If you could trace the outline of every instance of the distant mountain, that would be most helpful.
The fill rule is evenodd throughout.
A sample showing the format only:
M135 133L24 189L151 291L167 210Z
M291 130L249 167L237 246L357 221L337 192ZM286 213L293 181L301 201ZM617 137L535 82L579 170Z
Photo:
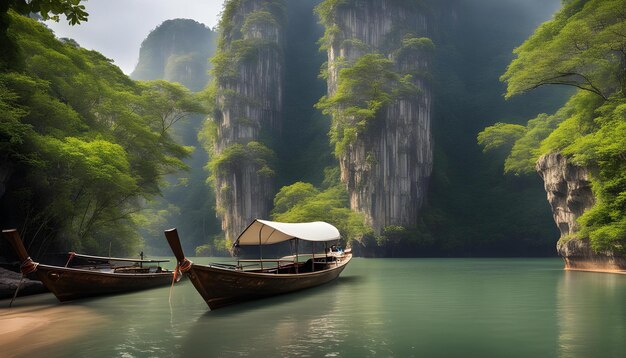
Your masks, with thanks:
M147 80L162 79L179 82L193 91L200 91L207 83L209 78L208 73L210 66L208 59L214 54L215 50L217 37L216 33L204 25L193 20L187 19L173 19L164 22L152 31L142 43L140 51L139 62L130 77L137 80Z

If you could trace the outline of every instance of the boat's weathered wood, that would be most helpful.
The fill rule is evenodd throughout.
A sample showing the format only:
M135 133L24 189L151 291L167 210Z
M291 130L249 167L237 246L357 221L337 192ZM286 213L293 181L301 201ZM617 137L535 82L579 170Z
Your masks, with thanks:
M168 243L174 254L178 262L180 263L184 261L185 257L176 228L171 228L173 229L166 230L165 233Z
M4 230L2 232L6 240L10 243L21 262L25 262L29 257L26 249L24 246L20 236L16 229L10 229Z
M16 229L3 230L4 237L11 243L22 263L22 271L26 274L34 272L39 280L62 302L81 298L135 291L171 284L173 278L173 272L164 270L153 273L131 273L105 272L95 269L89 269L65 267L33 263L28 254Z
M39 264L37 268L37 276L59 300L63 302L76 299L97 296L115 294L142 290L171 284L173 277L173 272L147 273L126 273L104 272Z
M104 261L118 261L125 262L148 263L158 263L169 262L169 260L149 260L129 258L104 257L100 256L87 255L75 253L70 253L72 254L76 257L81 258Z
M239 264L235 267L226 267L220 264L212 265L204 265L194 264L185 258L176 229L171 229L164 232L169 244L181 267L181 271L185 272L194 286L212 310L229 305L245 301L288 293L320 285L336 279L352 258L352 254L325 256L310 259L304 264L299 263L289 260L290 264L269 268L263 268L251 270L242 270ZM245 259L238 262L284 262L284 259L267 259L249 260ZM330 257L333 261L327 262Z
M293 292L327 283L337 278L351 258L351 254L345 261L336 266L332 263L332 267L313 272L284 274L278 273L268 273L232 270L208 265L193 265L188 274L190 279L198 291L212 310L236 303ZM319 268L324 264L316 263L315 267Z

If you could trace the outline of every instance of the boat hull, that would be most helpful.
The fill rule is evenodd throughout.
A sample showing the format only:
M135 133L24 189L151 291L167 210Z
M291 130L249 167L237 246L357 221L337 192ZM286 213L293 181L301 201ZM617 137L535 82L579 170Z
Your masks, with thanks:
M146 273L114 273L62 267L39 264L37 267L36 275L53 294L62 302L78 299L97 296L116 294L147 289L171 284L173 280L173 272Z
M351 254L339 263L328 264L328 268L314 272L285 274L252 272L229 269L208 265L201 265L193 264L187 273L190 280L206 302L211 310L238 303L297 291L327 283L337 278L351 259Z

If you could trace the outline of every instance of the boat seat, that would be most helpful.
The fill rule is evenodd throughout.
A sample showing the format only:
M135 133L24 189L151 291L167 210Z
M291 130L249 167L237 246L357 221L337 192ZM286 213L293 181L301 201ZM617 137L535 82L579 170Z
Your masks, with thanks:
M307 272L313 272L313 261L312 259L308 259L303 265L299 267L299 271L300 273Z

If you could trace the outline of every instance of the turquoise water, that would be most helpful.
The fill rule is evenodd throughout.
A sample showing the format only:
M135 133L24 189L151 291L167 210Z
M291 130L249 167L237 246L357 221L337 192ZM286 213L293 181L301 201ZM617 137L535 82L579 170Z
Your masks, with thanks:
M582 357L624 357L626 350L626 275L562 271L562 261L558 259L367 259L355 258L337 281L327 285L293 294L230 307L211 312L188 280L174 288L171 307L168 301L169 287L118 296L78 301L64 306L94 313L93 324L81 323L81 333L68 341L45 349L46 358L72 356L95 357ZM58 306L47 294L39 299ZM35 297L17 303L23 305L34 304Z

